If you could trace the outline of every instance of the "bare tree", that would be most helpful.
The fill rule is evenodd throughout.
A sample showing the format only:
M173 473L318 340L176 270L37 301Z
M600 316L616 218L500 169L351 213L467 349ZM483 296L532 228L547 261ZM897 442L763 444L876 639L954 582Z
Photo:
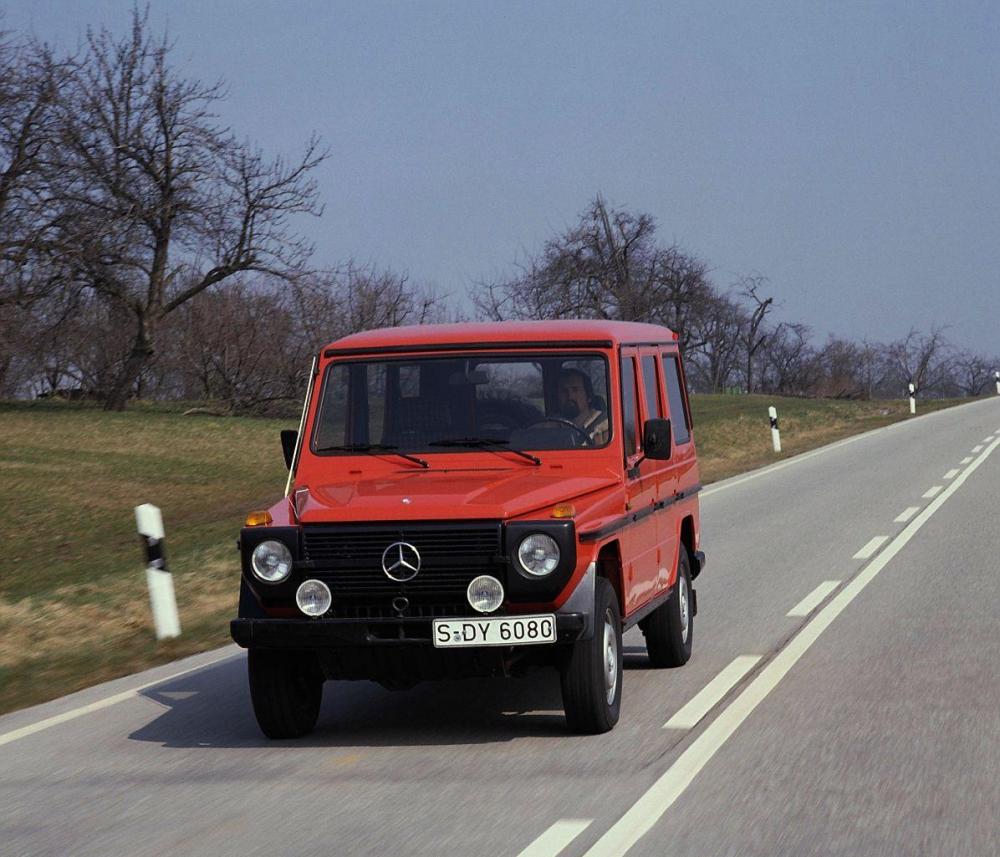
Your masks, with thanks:
M719 295L710 300L708 307L699 315L694 335L698 343L692 354L689 363L697 388L705 392L721 393L725 391L732 377L736 373L740 357L742 332L747 322L747 317L744 309L727 296Z
M765 325L766 319L774 304L773 297L763 298L758 292L766 285L766 279L759 275L744 276L739 284L739 295L747 300L750 306L746 321L740 331L740 341L743 349L745 386L747 394L754 392L754 366L757 353L767 343L769 331Z
M67 64L57 62L49 48L34 41L16 42L7 34L0 33L0 303L25 303L35 296L39 279L35 267L45 249L49 221L46 161L51 154L55 103L68 69Z
M783 322L776 326L763 351L763 366L762 386L769 391L785 395L809 395L814 393L823 375L823 369L818 355L811 344L811 329L804 324Z
M955 355L952 363L954 382L964 395L971 397L980 396L994 380L993 374L996 361L991 361L984 356L967 351L962 351Z
M906 384L913 383L918 394L932 391L948 380L949 372L948 350L949 346L943 334L944 329L940 327L933 327L928 335L923 334L914 329L910 330L906 337L887 346L886 353L897 374L897 383L900 390L898 395L902 395Z
M24 351L32 349L37 321L33 316L34 306L40 300L51 296L58 283L50 252L50 221L47 161L51 154L55 100L66 73L66 64L57 62L49 48L35 41L16 40L9 34L0 32L0 387L15 389L27 379L23 377ZM7 375L15 363L22 364L18 379L8 379Z
M106 30L88 33L85 53L70 78L58 110L60 241L76 282L131 314L133 340L109 389L106 408L122 409L137 379L156 352L159 331L165 317L198 294L240 272L253 271L288 280L301 275L311 249L290 229L289 218L296 214L320 214L312 171L325 157L315 140L308 141L303 155L295 161L270 160L217 124L212 109L223 94L221 87L183 78L169 64L171 44L149 35L146 16L134 11L130 35L118 40Z
M665 324L678 331L684 346L688 345L693 318L714 294L703 262L675 247L661 248L655 241L656 224L651 215L610 208L598 194L579 218L577 225L548 240L539 254L520 264L517 276L496 282L480 283L473 299L479 317L492 320L519 319L593 318L640 321Z

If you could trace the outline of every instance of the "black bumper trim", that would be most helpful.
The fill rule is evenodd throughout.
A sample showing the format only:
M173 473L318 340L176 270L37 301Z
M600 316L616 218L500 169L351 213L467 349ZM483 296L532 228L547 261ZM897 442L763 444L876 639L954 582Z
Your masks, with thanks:
M352 619L276 619L238 618L231 621L230 630L233 640L243 648L276 648L297 650L407 646L432 647L430 619L399 620L391 619L356 620ZM581 613L556 614L557 644L576 641L585 630L585 616ZM471 617L458 617L464 621Z
M691 569L691 576L692 580L698 576L705 567L706 560L704 552L700 551L694 551L694 558Z

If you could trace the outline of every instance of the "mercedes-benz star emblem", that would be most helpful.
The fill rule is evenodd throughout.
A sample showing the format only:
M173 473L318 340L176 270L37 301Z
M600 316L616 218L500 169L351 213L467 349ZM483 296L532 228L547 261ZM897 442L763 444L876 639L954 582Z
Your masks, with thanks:
M419 553L414 546L406 542L394 542L385 549L382 556L382 567L386 575L391 579L397 582L403 583L413 579L420 570L421 562Z

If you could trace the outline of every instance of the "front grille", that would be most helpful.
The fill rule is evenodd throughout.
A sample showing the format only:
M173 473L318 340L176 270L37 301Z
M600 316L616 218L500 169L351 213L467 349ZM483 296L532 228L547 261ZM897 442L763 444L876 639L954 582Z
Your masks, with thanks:
M504 562L501 552L501 530L499 522L434 523L350 525L308 525L303 528L303 559L309 566L309 574L327 583L334 598L334 611L346 618L353 613L359 618L396 615L391 606L393 597L404 596L410 601L407 616L457 615L444 611L454 609L468 614L466 591L472 579L481 574L502 575ZM416 547L421 559L421 569L412 580L402 583L391 580L382 569L382 555L396 541L406 542Z
M363 619L435 618L462 617L476 614L468 603L444 604L423 604L418 602L409 604L402 617L390 604L334 604L325 616L331 618L365 620Z

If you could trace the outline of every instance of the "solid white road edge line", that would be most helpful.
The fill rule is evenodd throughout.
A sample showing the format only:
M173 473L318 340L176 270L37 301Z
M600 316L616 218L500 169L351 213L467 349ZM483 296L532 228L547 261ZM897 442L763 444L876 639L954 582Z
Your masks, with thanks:
M899 523L904 523L910 520L916 513L920 511L920 507L908 507L894 519L894 522Z
M98 711L139 695L142 691L154 686L171 681L188 674L214 665L238 655L230 652L216 659L140 685L131 689L25 726L0 735L0 746L96 711Z
M955 477L961 471L958 469L951 469L943 476L944 480L949 480Z
M786 616L791 617L803 617L807 616L833 591L840 585L841 581L837 580L828 580L821 583L808 595L787 613Z
M931 499L941 492L943 486L937 485L939 486L934 486L929 489L921 496L925 499Z
M689 729L696 725L762 658L756 655L743 655L736 658L663 725L664 729Z
M585 857L621 857L646 833L653 827L728 739L834 620L899 552L1000 444L997 440L981 455L942 493L934 500L876 557L852 580L772 659L730 705L720 713L659 778L586 853Z
M703 489L700 496L703 498L777 471L857 441L889 431L920 424L922 420L932 419L946 415L958 408L993 400L979 399L964 404L926 413L842 439L807 452L796 455L786 460L763 467L741 477L736 477Z
M869 559L889 538L889 536L876 536L863 546L853 557L855 559Z
M592 823L592 819L562 819L552 825L526 848L519 853L518 857L553 857L561 851Z

